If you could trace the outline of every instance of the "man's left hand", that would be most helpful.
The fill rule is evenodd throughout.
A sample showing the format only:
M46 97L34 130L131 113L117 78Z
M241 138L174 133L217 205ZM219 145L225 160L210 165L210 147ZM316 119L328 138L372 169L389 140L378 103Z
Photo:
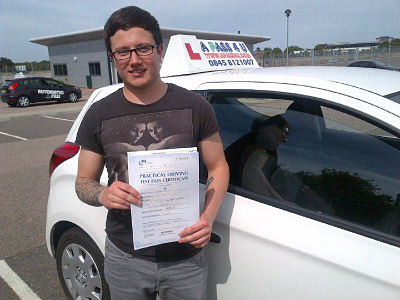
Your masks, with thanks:
M188 243L197 248L202 248L210 241L213 221L204 214L201 214L199 222L183 230L180 234L181 240L180 238L179 243Z

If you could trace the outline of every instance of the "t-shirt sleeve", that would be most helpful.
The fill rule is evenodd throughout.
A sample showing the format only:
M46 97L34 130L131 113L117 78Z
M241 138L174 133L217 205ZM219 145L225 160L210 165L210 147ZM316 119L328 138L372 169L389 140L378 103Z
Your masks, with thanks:
M89 150L100 154L104 154L103 147L102 149L100 138L100 132L101 122L97 116L95 108L92 106L85 115L82 121L77 134L76 143L82 147Z
M199 118L200 128L200 137L199 135L200 140L204 139L210 136L219 131L219 128L215 112L213 108L209 102L203 98L201 103L200 106L200 114Z

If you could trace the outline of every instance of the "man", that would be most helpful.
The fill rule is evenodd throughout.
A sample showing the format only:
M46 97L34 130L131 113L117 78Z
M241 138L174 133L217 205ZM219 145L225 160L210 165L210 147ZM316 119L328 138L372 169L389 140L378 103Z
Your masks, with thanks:
M105 276L110 288L112 300L142 299L155 299L157 292L161 299L204 299L206 295L207 271L203 248L210 239L212 227L219 207L225 195L229 178L229 171L225 158L214 111L208 102L198 95L172 84L162 82L159 72L163 47L161 34L157 20L146 11L131 5L114 12L107 21L104 28L107 51L124 83L124 87L100 101L92 105L81 124L76 141L83 147L80 152L76 191L80 199L90 205L107 207L108 211L106 230ZM147 124L162 115L169 116L168 126L179 132L190 129L191 137L185 139L186 147L197 146L208 171L208 176L204 208L201 212L199 222L183 230L178 242L168 243L133 251L132 231L130 205L141 205L141 194L126 182L126 147L112 147L121 144L121 137L130 136L125 132L139 122ZM148 132L144 132L142 137L137 141L147 150L153 138ZM107 187L101 186L99 180L105 163L110 177ZM121 157L121 163L115 163ZM133 144L129 140L123 142ZM172 144L168 148L175 148Z

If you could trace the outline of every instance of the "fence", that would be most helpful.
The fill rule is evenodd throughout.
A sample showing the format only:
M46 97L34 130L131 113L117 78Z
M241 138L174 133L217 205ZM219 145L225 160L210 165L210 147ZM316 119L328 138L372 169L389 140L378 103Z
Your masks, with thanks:
M288 66L323 65L346 66L354 61L361 60L374 60L379 61L385 64L400 67L400 47L392 48L374 48L358 50L360 49L338 50L326 50L320 51L308 50L295 53L289 53L289 57ZM261 53L256 53L255 57L260 66L267 67L271 67L286 66L286 54L274 54L264 55Z
M33 76L38 77L51 77L51 71L36 71L32 72L24 72L24 76L27 77ZM0 72L0 82L4 82L5 80L14 78L15 76L15 72L7 72L9 73L4 72Z

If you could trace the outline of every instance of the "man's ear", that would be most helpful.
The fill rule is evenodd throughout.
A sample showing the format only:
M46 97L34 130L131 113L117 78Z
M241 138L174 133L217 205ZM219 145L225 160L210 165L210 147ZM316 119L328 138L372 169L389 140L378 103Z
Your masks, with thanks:
M108 52L107 55L109 59L110 62L113 62L113 56L111 52Z
M163 51L163 44L162 43L157 46L157 50L160 56L161 56L161 55Z

